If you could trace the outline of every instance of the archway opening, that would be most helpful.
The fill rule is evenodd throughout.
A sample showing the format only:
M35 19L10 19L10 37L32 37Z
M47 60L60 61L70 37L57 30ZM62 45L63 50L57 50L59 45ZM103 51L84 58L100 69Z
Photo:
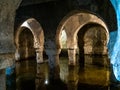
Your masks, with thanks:
M79 56L83 56L87 54L95 56L103 56L108 55L107 49L107 45L109 40L109 32L108 28L106 24L102 18L96 15L91 12L85 11L73 11L63 18L59 25L57 29L56 39L57 47L61 49L61 43L60 36L63 29L65 28L65 30L67 37L67 45L68 53L69 63L71 64L75 64L76 62L76 55L77 54L79 53L78 57ZM79 45L79 49L78 47Z
M79 56L80 64L87 63L92 64L103 65L101 66L105 65L108 65L108 55L107 44L108 40L107 42L107 36L108 36L106 31L104 27L96 23L89 23L85 25L84 25L79 31L77 35L78 42ZM83 61L86 60L88 61ZM105 58L102 58L103 57Z
M34 38L32 32L27 28L22 28L22 31L19 36L19 43L18 41L20 52L20 57L21 55L20 59L26 59L35 58L36 54L35 56L35 50L33 46L34 46Z
M43 52L44 46L43 48L44 44L44 33L42 28L38 21L33 18L29 18L31 19L28 19L25 21L19 26L17 30L15 30L15 39L14 37L15 41L16 48L15 57L15 58L17 61L24 58L21 57L27 58L25 59L36 56L37 63L42 63L43 61ZM24 52L25 52L23 56L22 56L21 52ZM23 50L21 51L20 49L21 49ZM19 47L23 47L21 48ZM21 37L23 38L20 38Z
M88 54L90 54L97 55L95 54L100 55L106 55L108 54L107 49L107 38L106 33L107 35L106 31L101 25L93 23L92 23L85 25L79 30L78 35L78 45L81 53ZM83 49L83 50L81 49L82 47Z

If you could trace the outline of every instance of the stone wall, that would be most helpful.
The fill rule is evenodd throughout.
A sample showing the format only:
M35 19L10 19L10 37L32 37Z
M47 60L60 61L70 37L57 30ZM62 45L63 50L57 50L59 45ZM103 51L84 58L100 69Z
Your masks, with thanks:
M15 11L17 8L21 0L11 0L13 1L9 0L0 0L0 53L9 53L14 52L15 49L14 44L13 37L14 39L13 35L14 29L13 31L14 27L14 23Z
M13 38L14 34L13 36L14 32L14 24L15 12L19 5L21 1L22 0L0 0L0 69L2 69L7 67L13 65L14 61L14 53L15 49L14 42L14 36ZM2 87L0 86L0 90L4 90L2 89L1 89ZM1 80L4 81L6 80Z

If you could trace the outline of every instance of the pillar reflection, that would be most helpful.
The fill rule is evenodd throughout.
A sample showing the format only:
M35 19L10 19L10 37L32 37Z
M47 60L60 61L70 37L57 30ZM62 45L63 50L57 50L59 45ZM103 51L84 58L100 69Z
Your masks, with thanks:
M6 90L6 86L5 81L6 80L5 71L4 69L0 69L0 90ZM2 81L2 82L1 83L1 81Z
M68 84L67 82L68 88L68 90L77 90L77 89L78 85L77 87L78 83L78 79L79 81L78 77L79 79L78 72L78 67L73 66L69 66L68 71L68 78L67 76L68 80Z
M45 90L46 87L44 86L49 83L47 82L48 80L48 74L47 70L48 70L46 63L42 63L44 64L37 64L36 69L36 75L35 80L36 90Z

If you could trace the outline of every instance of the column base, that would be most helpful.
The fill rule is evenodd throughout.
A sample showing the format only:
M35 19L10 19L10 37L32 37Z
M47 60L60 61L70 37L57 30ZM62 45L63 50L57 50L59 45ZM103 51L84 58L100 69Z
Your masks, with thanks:
M69 49L68 52L69 64L71 66L75 66L76 64L76 49Z

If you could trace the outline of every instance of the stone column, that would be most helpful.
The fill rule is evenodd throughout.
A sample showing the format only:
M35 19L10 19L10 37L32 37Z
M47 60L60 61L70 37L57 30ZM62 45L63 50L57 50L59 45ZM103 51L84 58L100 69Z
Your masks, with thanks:
M59 77L60 70L59 63L59 54L61 50L59 49L56 50L52 49L48 49L47 48L46 53L48 56L49 72L49 79L58 79Z
M45 51L48 56L48 62L50 71L49 72L49 77L50 79L54 79L59 78L59 74L60 70L59 65L59 55L61 51L61 49L57 49L56 46L55 41L52 41L50 40L46 42L46 46Z
M68 51L69 65L76 65L76 49L72 48L69 48Z
M14 30L14 22L16 9L17 9L19 5L22 0L15 0L11 1L5 0L0 0L0 9L1 7L0 12L0 53L14 53L15 49L14 42L14 34L13 36Z
M40 42L37 42L39 41L35 39L34 42L34 47L36 51L36 59L37 63L43 63L43 45L40 44Z
M42 50L38 48L36 50L36 57L37 63L43 63L43 50Z
M59 55L61 51L61 49L46 49L46 53L48 56L48 61L51 68L58 66L59 66Z
M73 37L69 36L68 37L67 41L68 55L69 61L69 65L74 65L72 66L76 65L76 54L77 46L77 42L76 38L72 36Z

